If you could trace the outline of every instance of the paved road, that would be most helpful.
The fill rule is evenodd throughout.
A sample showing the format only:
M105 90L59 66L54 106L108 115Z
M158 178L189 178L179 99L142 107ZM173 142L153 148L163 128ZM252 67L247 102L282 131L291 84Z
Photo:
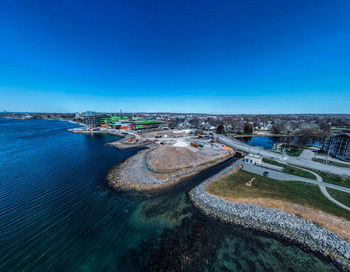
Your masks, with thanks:
M350 176L350 168L346 168L333 166L313 161L307 158L299 157L293 157L283 154L277 153L263 149L258 147L250 146L238 140L230 138L224 135L214 134L214 137L219 141L223 143L236 149L255 154L259 154L265 157L273 158L279 161L303 167L305 167L330 173L340 175Z
M301 154L300 154L299 158L309 160L313 160L311 159L315 157L315 156L313 152L313 151L306 149L305 148Z
M306 149L301 153L302 154L298 157L304 159L311 160L314 158L316 158L330 161L344 164L349 166L350 168L350 162L342 161L338 159L328 156L321 154L317 154L315 153L311 150Z
M326 155L316 154L315 156L316 158L330 161L338 163L345 164L349 166L350 166L350 162L343 161L329 156L327 157Z
M319 186L322 186L330 188L348 193L350 193L350 188L348 188L336 185L323 182L322 181L309 179L302 177L292 175L281 172L268 169L254 165L247 163L243 163L243 170L260 175L264 175L262 174L266 171L270 172L269 173L269 177L273 179L281 180L286 181L300 181L315 184Z

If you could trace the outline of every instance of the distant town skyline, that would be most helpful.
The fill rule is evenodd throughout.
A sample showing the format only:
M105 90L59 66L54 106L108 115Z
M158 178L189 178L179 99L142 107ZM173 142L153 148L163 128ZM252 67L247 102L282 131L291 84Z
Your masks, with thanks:
M90 110L101 112L160 112L224 114L327 113L349 113L350 89L350 20L350 1L172 1L138 1L134 2L110 1L97 2L67 1L48 2L44 1L8 1L0 4L0 32L2 39L0 46L0 110L24 112L79 112Z

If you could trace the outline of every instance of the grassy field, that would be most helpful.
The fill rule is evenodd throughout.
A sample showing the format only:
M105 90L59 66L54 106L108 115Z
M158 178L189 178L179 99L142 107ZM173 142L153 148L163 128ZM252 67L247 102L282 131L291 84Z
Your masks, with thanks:
M327 190L331 196L343 204L349 207L350 207L350 194L345 192L344 192L329 188L327 188Z
M286 150L286 154L290 156L297 157L301 156L299 155L304 151L302 150L304 149L300 148L296 151L288 151L288 149Z
M317 170L306 168L320 175L322 178L324 182L333 184L345 187L350 188L350 178L343 178L340 176L333 174L324 172Z
M330 161L329 160L327 164L330 165L341 167L350 168L350 165L342 163ZM312 158L312 160L318 162L326 164L326 161L323 159L316 158Z
M294 175L307 178L310 179L314 179L315 181L316 177L314 175L308 172L301 169L297 168L293 166L283 164L276 161L272 159L264 158L263 157L263 162L279 166L284 167L285 170L284 171L285 173Z
M233 199L242 198L266 198L283 200L321 210L328 213L344 218L350 221L350 213L346 210L339 207L323 196L318 186L297 181L280 181L271 179L263 176L257 175L241 170L227 177L211 182L206 188L209 193L222 197ZM244 184L253 177L255 177L255 181L253 182L253 186L249 187Z

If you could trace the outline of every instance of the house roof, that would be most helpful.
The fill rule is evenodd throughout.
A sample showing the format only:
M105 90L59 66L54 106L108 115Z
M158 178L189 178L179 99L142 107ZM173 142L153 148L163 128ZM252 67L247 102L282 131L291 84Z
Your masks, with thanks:
M155 124L164 123L164 121L160 120L139 120L135 121L131 121L129 122L137 125L140 124Z
M255 154L251 154L251 153L247 155L244 157L251 158L260 159L263 157L261 155Z

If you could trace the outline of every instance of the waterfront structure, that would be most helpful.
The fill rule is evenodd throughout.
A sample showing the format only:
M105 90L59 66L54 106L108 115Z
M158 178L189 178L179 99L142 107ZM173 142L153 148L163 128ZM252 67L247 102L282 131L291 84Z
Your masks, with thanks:
M261 164L262 162L262 157L261 155L253 154L249 154L244 157L243 161L251 164Z
M141 120L133 121L129 122L135 127L135 129L139 130L148 129L153 129L161 127L165 122L166 121L160 120L151 119L147 119L145 120Z
M338 159L345 160L350 160L350 133L342 133L329 137L324 146L323 149L325 152L327 154Z
M161 120L149 119L131 120L131 117L127 116L104 116L99 126L104 127L110 127L116 129L133 129L137 130L152 129L158 128L165 124L165 121Z
M106 118L108 118L108 116L103 114L97 114L95 115L88 115L83 116L83 123L84 123L90 127L92 128L103 127L105 123Z
M128 126L127 122L131 120L132 119L128 116L117 116L111 115L113 116L107 116L103 121L102 127L108 127L108 126L112 128L119 129L122 127Z
M113 122L118 122L129 121L132 119L128 116L112 116L114 115L110 116L109 121L110 119L111 124L113 124Z

